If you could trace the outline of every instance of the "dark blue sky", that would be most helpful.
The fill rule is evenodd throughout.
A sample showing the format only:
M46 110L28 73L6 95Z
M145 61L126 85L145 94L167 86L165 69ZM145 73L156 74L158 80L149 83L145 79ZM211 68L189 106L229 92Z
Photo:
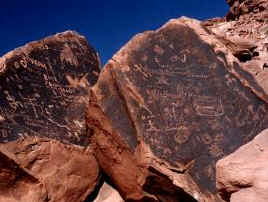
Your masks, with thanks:
M26 43L34 40L38 40L49 35L68 30L75 30L86 37L91 45L99 52L103 64L123 45L134 35L143 31L156 29L167 21L172 18L177 18L183 15L200 19L205 19L220 16L224 16L227 12L228 6L224 0L165 0L138 0L134 1L120 0L78 0L74 1L64 0L9 0L1 2L0 13L0 23L1 27L0 34L0 56L13 49Z

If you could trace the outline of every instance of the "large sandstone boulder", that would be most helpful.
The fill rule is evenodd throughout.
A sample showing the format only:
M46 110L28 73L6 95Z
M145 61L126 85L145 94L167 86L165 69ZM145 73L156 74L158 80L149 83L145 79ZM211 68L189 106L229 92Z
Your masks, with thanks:
M237 69L242 71L240 62L219 38L201 26L200 22L186 18L172 20L156 31L150 31L136 36L119 51L105 66L96 85L92 88L87 117L88 132L99 163L104 172L108 175L124 199L128 201L193 201L206 202L223 200L217 195L215 175L215 165L218 160L231 153L244 144L251 140L261 131L268 126L267 104L254 93L243 80L243 76L236 73ZM256 82L259 92L263 90Z
M33 177L43 184L48 195L46 200L53 202L82 202L93 191L98 180L99 170L96 160L89 148L89 138L87 137L84 117L89 95L87 89L97 81L100 68L99 58L96 52L90 47L85 38L74 32L68 31L26 45L11 52L0 58L0 149L5 149L7 153L14 156L14 160L18 165L31 171ZM0 195L2 201L4 196Z
M268 131L267 129L262 132L249 143L241 147L233 153L228 156L217 162L217 186L222 196L226 201L235 202L240 202L244 201L251 202L267 202L268 200L268 136Z

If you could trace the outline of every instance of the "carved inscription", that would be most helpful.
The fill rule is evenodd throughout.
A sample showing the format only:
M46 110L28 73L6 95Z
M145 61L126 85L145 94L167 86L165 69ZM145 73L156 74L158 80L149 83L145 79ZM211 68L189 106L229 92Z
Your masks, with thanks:
M196 96L195 98L194 96L193 106L197 114L201 116L210 116L215 117L224 115L224 109L222 103L222 101L220 97L199 96Z
M0 142L6 142L31 136L47 137L57 139L65 143L73 143L81 145L88 145L88 139L85 132L84 112L88 96L88 87L96 82L97 78L96 72L99 73L99 66L95 52L88 46L82 47L79 49L73 49L64 42L59 42L55 41L44 45L42 49L39 45L26 55L22 50L21 54L16 54L6 62L6 71L0 75ZM79 84L75 86L70 84L66 77L75 79ZM70 42L77 47L81 46L77 40Z
M117 76L121 87L130 83L135 87L144 100L144 106L128 103L132 117L137 117L135 126L141 128L144 141L149 145L156 156L167 161L174 166L180 164L188 165L190 161L194 162L189 171L193 178L202 188L214 193L216 192L215 181L215 162L251 139L267 126L267 105L258 98L227 71L223 63L219 61L211 48L207 45L192 31L182 26L181 28L163 30L152 35L149 42L145 41L140 44L140 51L135 50L131 57L129 66L132 71L124 72L124 76ZM120 93L127 97L129 92L125 91ZM114 72L122 75L119 69ZM159 41L160 34L164 39Z

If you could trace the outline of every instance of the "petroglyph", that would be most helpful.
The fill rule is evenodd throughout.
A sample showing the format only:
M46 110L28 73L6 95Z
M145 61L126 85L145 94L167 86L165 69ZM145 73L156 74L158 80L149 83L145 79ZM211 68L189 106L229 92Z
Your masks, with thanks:
M224 115L224 110L221 99L220 97L199 96L195 96L193 105L195 110L198 115L203 116L210 116L215 117Z
M60 57L62 64L65 60L65 62L69 62L71 64L75 66L78 66L78 62L77 58L73 53L70 47L69 46L65 46L61 52Z
M174 137L174 141L175 139L176 143L181 144L186 143L188 140L190 136L189 132L190 134L190 132L187 127L181 126L177 128L177 131L175 136Z
M84 38L81 38L74 34L59 39L51 37L46 44L42 44L47 40L32 43L31 46L26 46L14 51L3 57L0 61L4 61L5 70L0 73L0 142L7 142L28 136L49 137L68 143L74 143L80 145L86 145L88 141L85 133L84 110L87 103L88 93L88 87L96 82L100 71L98 58L95 52L87 43ZM71 78L73 79L72 86L70 83Z
M268 125L267 105L255 96L249 89L242 85L236 77L227 71L227 67L219 60L210 46L206 44L188 27L171 25L156 32L140 43L137 51L137 46L128 45L125 52L119 52L116 56L117 62L108 63L109 68L106 73L112 72L115 84L119 84L118 92L126 98L120 105L121 96L115 96L111 99L110 85L115 85L110 82L100 81L95 89L100 89L99 101L103 111L111 121L112 125L118 130L120 135L130 146L134 150L132 141L136 130L140 139L149 145L154 155L174 166L179 164L187 166L190 162L194 162L188 171L198 185L209 192L216 193L215 181L214 164L218 159L234 150L256 135ZM140 107L139 100L132 96L132 92L127 87L130 84L135 87L135 91L143 98L143 104L146 108ZM124 71L124 66L128 66L128 71ZM130 117L131 121L127 121L125 117Z

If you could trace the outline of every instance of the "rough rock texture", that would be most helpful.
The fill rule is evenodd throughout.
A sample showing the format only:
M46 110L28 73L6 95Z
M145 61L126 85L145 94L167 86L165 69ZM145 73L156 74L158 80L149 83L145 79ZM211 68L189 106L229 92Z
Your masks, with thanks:
M77 202L84 201L91 192L93 192L98 181L99 177L99 167L94 156L93 157L92 152L85 148L64 144L56 140L44 138L26 138L28 139L13 141L1 146L0 147L5 147L7 151L16 157L16 162L22 167L30 170L33 176L41 181L45 186L47 193L47 201L52 202Z
M234 56L238 58L241 70L236 69L232 72L237 75L243 84L250 87L256 94L267 102L268 102L268 83L266 78L268 74L268 5L268 1L266 0L259 1L255 0L249 1L229 1L235 4L240 4L237 2L242 2L241 5L246 5L250 4L254 5L258 5L258 8L264 8L262 9L255 9L254 11L243 14L237 20L231 21L225 21L224 19L210 20L202 23L211 31L213 35L217 37Z
M268 79L267 81L268 71L268 1L264 0L260 1L256 0L244 1L228 1L230 7L230 11L226 17L227 21L220 19L209 20L203 23L209 30L225 47L229 51L238 59L238 63L241 69L234 68L231 70L244 85L249 87L255 94L268 104ZM255 201L261 202L268 201L267 194L267 174L265 174L265 165L267 168L265 157L265 151L260 151L266 141L267 131L264 131L250 143L242 147L233 154L222 160L217 165L217 186L223 198L227 201L237 202L244 201L252 202Z
M95 51L90 47L85 38L72 31L68 31L44 39L39 41L30 43L7 54L0 58L0 148L4 149L10 154L15 156L15 162L20 166L28 169L32 173L32 177L37 179L44 184L47 192L47 197L46 201L54 202L76 202L85 200L88 194L92 192L98 180L99 170L96 160L89 148L89 139L86 135L85 118L85 111L89 95L87 89L97 81L100 68L99 58ZM0 194L0 201L3 200Z
M232 154L217 162L217 186L222 195L222 197L226 199L226 201L237 202L247 201L248 202L268 202L268 160L268 131L267 129L262 132L249 143L241 147Z
M47 201L47 193L43 184L36 178L31 175L29 171L19 166L13 158L11 154L10 156L7 152L0 149L0 202L20 202L25 201L30 202Z
M70 143L78 145L88 145L88 139L86 136L84 124L84 111L88 96L88 87L97 81L100 69L98 56L95 52L88 44L84 37L69 31L35 42L30 43L7 54L0 59L0 88L1 92L0 97L0 130L1 134L0 138L0 142L4 143L29 136L46 137L58 140L65 143Z
M254 86L243 82L244 76L237 73L245 71L239 66L240 62L223 39L201 25L199 21L186 18L176 20L172 20L158 30L137 35L116 54L107 64L100 75L99 80L92 90L87 116L88 132L95 150L97 159L105 173L109 176L125 200L136 201L197 201L201 202L222 201L217 194L215 182L215 162L233 151L253 138L261 131L268 126L267 105L260 97L264 90L255 81Z
M106 183L104 183L100 190L100 191L97 198L93 201L96 202L124 202L124 201L116 190L108 184Z
M240 16L243 15L251 13L258 13L268 9L268 1L266 0L226 0L230 7L230 10L226 16L227 21L228 20L232 20L239 19Z

